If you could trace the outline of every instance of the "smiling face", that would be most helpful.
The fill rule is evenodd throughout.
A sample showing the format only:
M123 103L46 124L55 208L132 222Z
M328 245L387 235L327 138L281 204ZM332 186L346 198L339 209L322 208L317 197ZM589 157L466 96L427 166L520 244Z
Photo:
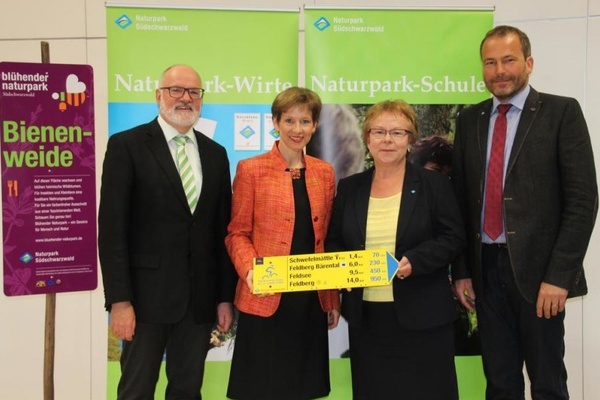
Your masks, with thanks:
M307 106L299 105L290 108L282 113L280 118L272 120L275 128L280 134L280 151L302 152L305 147L309 142L318 124L313 120L311 112Z
M523 51L519 37L514 33L510 33L504 36L491 36L484 42L481 49L481 53L483 65L483 76L486 87L490 92L502 102L506 101L522 90L528 83L529 77L533 68L533 58L530 56L526 58Z
M181 98L172 98L167 89L156 89L156 98L162 118L179 132L184 133L188 131L198 120L200 115L202 103L202 99L192 99L186 90ZM181 65L172 67L164 73L159 83L159 87L201 88L201 80L198 74L190 67Z
M370 123L370 132L379 130L388 131L381 138L371 133L367 133L366 139L366 143L375 163L375 167L387 165L399 165L405 162L409 145L414 139L414 134L407 134L403 136L392 137L389 131L396 130L402 130L414 133L416 129L408 118L403 114L386 111L374 118Z

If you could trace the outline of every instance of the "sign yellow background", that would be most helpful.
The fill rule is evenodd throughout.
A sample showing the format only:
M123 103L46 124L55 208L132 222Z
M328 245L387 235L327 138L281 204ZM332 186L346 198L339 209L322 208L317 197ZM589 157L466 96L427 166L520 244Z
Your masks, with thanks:
M390 283L398 267L398 261L389 253L384 250L364 250L355 251L267 257L258 258L254 259L253 290L254 294L260 294L311 290L332 289L338 289L373 286L383 286Z

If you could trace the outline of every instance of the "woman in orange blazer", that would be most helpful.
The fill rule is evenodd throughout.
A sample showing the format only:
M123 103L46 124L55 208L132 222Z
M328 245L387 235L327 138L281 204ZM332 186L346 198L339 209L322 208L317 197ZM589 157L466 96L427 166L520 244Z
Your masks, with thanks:
M282 399L313 399L327 396L330 390L327 329L335 328L339 319L339 298L337 290L295 292L270 295L252 295L253 259L259 257L323 252L335 189L334 169L328 163L304 154L304 149L316 129L321 109L321 101L314 91L293 86L278 94L272 105L272 123L281 136L270 152L239 162L233 185L232 217L225 243L239 276L234 303L240 312L227 396L233 399L257 400Z

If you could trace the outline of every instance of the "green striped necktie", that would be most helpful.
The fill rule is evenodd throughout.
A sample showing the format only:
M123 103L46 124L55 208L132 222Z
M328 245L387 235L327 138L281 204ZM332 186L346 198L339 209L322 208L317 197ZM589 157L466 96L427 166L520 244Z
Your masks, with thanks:
M184 191L191 211L193 212L197 203L198 199L196 192L196 186L193 172L191 167L191 163L185 151L185 145L190 138L184 135L178 135L172 139L178 144L177 148L176 157L179 174L181 178Z

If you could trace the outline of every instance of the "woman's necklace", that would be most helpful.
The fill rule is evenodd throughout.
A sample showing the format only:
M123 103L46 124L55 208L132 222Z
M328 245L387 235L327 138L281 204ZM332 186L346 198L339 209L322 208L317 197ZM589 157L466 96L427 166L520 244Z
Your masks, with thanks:
M290 172L292 180L293 179L300 179L301 177L301 172L302 168L287 168L286 171Z

